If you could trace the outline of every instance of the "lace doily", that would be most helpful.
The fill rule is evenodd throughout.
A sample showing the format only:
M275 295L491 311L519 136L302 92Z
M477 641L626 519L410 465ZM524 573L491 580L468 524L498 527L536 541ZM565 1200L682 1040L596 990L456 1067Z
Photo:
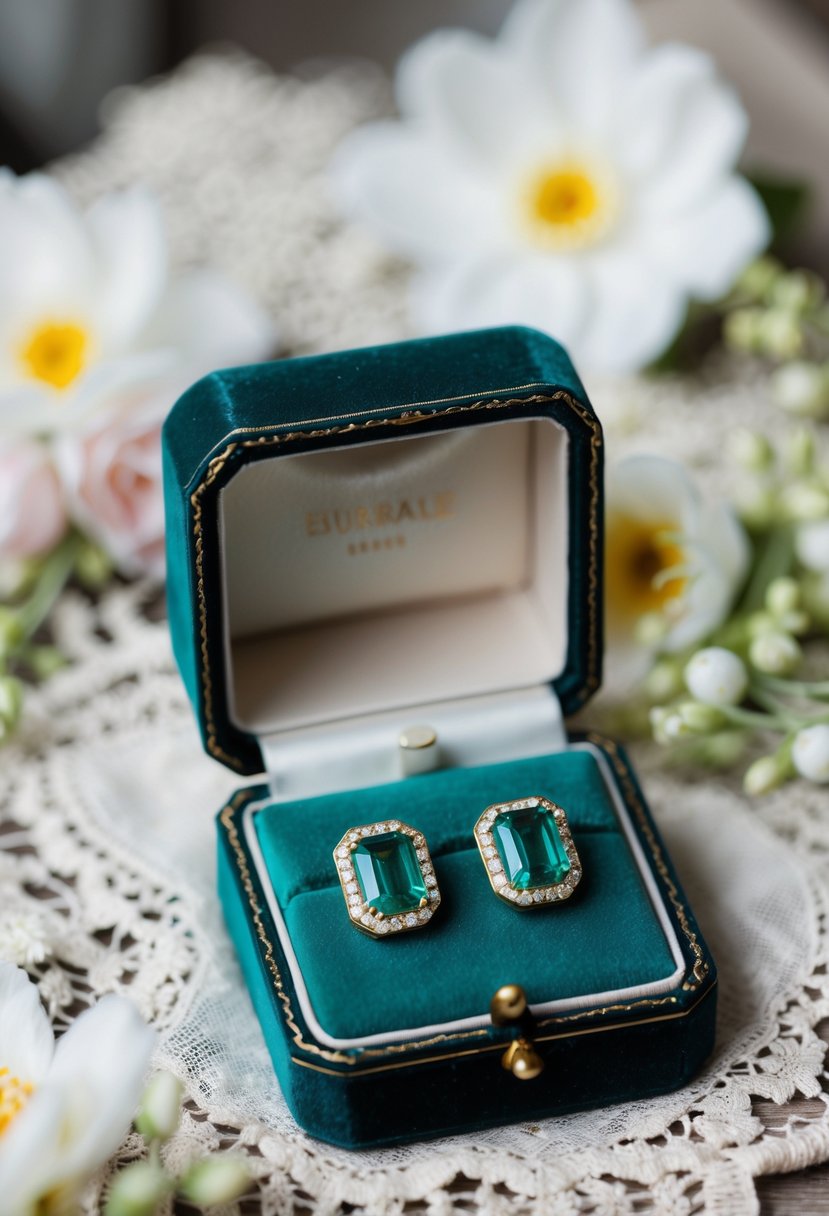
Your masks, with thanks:
M287 1113L221 923L214 887L214 816L235 780L201 753L186 698L171 660L165 624L151 619L149 587L113 587L96 606L74 593L64 597L54 617L56 640L74 662L28 697L23 732L3 756L0 850L3 916L17 918L51 953L32 969L57 1026L106 990L126 991L160 1030L158 1062L182 1076L189 1099L180 1130L167 1148L175 1167L208 1149L235 1146L250 1160L261 1211L387 1213L579 1213L714 1212L737 1216L758 1210L753 1178L829 1158L829 1112L823 1090L825 1048L815 1028L829 1013L829 825L817 789L798 784L750 809L729 783L706 776L693 784L650 766L646 789L721 970L718 1047L706 1071L687 1089L660 1099L404 1148L351 1155L314 1142L298 1130ZM193 60L167 81L123 94L109 108L106 133L90 151L56 169L74 192L86 199L113 185L147 179L163 197L179 261L211 259L246 283L273 312L289 352L362 343L404 334L404 270L336 219L325 189L324 168L331 149L346 128L388 107L388 88L380 77L343 68L304 82L280 79L239 56ZM737 422L766 416L761 392L740 367L720 366L703 382L596 384L594 393L616 445L687 454L712 478L724 476L718 461L724 435ZM812 1099L769 1127L758 1117L758 1100L785 1104L797 1097ZM92 1186L86 1210L98 1211L113 1161ZM125 1142L119 1162L142 1151L135 1137Z

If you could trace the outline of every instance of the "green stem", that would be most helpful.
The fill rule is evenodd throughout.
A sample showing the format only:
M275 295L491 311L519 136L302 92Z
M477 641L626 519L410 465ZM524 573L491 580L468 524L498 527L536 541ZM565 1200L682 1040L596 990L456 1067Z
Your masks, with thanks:
M774 578L787 574L791 568L793 549L793 539L790 527L778 527L771 532L759 548L748 583L740 599L736 615L750 614L763 608L767 589Z
M789 722L791 729L798 729L802 723L801 719L782 701L760 685L753 683L749 689L749 698L782 722Z
M68 536L46 559L40 571L32 595L17 609L26 640L30 639L47 618L68 581L73 571L81 539L74 533Z
M754 729L789 729L790 724L780 716L762 712L748 710L733 706L718 706L717 708L726 720L735 724Z
M768 675L764 675L758 678L765 687L772 691L785 695L804 697L808 699L819 700L829 698L829 681L799 681Z

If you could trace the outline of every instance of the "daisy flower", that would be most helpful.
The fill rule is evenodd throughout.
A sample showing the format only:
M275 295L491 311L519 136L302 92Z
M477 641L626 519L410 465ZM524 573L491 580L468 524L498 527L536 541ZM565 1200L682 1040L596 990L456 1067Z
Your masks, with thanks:
M171 275L166 236L158 201L141 187L104 196L84 212L57 182L41 173L20 177L0 169L0 559L21 562L50 552L73 523L101 545L124 575L163 573L163 514L161 480L160 427L172 403L196 378L217 367L267 358L275 343L272 326L257 304L222 275L206 269Z
M412 309L420 326L431 331L522 323L550 332L590 369L631 371L661 354L682 324L689 299L714 300L728 291L740 271L767 245L770 225L757 193L734 170L746 137L748 118L732 88L720 79L709 56L682 44L647 47L639 18L630 0L519 0L494 41L468 31L436 31L409 50L398 67L395 86L402 121L377 122L352 134L338 152L333 171L335 196L347 212L372 228L382 242L417 265Z
M609 639L624 648L645 635L664 651L675 654L702 640L724 622L748 570L749 546L741 525L726 504L706 502L682 465L660 457L643 455L624 459L609 471L606 534L605 589Z
M0 433L44 436L79 430L107 405L111 407L133 382L189 369L196 377L204 368L261 357L274 337L262 313L244 293L218 274L200 270L175 279L170 274L166 236L158 202L141 188L104 196L83 213L55 180L37 173L19 177L4 169L0 173L0 417Z
M117 996L107 996L78 1018L56 1045L36 987L22 970L8 963L0 963L0 1191L4 1216L68 1216L78 1210L79 1196L90 1175L117 1150L128 1130L138 1104L155 1037L130 1002Z

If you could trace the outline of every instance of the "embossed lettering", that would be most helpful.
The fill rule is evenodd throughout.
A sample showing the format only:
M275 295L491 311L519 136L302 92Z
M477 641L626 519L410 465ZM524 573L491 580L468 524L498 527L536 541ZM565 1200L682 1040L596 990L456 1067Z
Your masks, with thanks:
M455 513L455 494L451 490L430 495L420 496L416 499L402 498L396 501L383 500L371 505L363 505L353 508L335 508L328 510L308 512L305 518L307 536L324 536L333 532L344 535L357 531L395 527L406 523L427 522L452 517Z

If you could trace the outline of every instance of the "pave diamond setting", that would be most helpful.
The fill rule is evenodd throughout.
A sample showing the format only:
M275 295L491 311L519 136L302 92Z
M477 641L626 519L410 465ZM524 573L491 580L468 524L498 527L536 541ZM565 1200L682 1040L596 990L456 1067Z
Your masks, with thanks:
M389 937L423 927L430 921L441 901L440 891L428 847L421 833L407 824L394 820L386 822L349 828L334 850L333 857L349 917L354 927L373 937Z
M582 878L582 868L564 809L541 795L489 806L481 815L474 829L476 842L493 891L500 899L519 908L540 907L569 898Z

